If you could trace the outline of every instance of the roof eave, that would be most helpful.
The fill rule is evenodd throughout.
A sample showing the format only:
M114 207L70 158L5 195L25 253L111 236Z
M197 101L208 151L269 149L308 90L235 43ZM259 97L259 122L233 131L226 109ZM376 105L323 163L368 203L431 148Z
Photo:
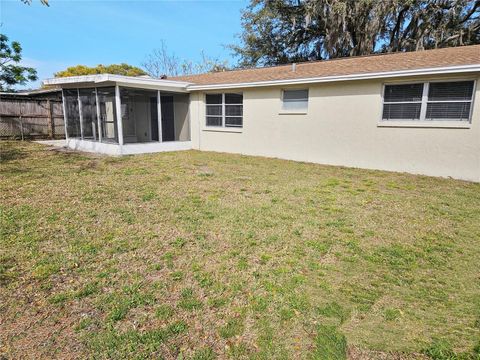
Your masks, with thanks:
M196 85L193 83L181 81L133 77L108 74L89 75L59 78L46 79L43 83L45 85L58 85L91 84L114 83L123 86L128 86L171 91L187 92L192 91L259 87L303 84L361 80L377 79L399 77L426 76L444 74L456 74L480 71L480 64L473 64L457 66L415 69L383 72L374 72L357 74L288 79L274 80L217 84Z
M471 65L467 65L447 67L427 68L420 69L404 70L384 72L377 72L357 74L304 78L262 81L254 82L230 83L223 84L189 85L187 89L191 91L225 89L258 87L286 85L332 82L343 81L364 80L399 77L422 76L445 74L455 74L480 71L480 64L473 64Z
M145 78L108 74L99 74L97 75L87 75L47 79L43 81L43 85L56 85L61 86L79 84L91 84L113 83L124 86L140 87L163 90L171 90L183 92L187 92L187 87L190 83L181 81L177 81L158 79Z

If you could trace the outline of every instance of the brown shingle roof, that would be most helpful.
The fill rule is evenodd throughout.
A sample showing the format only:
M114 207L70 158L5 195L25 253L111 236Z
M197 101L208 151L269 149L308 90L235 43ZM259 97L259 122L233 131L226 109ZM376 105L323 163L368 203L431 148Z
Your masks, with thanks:
M298 63L294 72L291 64L279 66L228 71L187 76L172 77L168 80L188 81L198 85L232 84L264 81L298 79L320 77L396 71L455 66L480 64L480 45L458 47L412 52L393 53L310 62Z

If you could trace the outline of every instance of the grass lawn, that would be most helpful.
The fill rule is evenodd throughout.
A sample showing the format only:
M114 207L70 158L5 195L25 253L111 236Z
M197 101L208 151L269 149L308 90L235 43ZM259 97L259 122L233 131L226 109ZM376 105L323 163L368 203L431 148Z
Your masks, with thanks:
M270 359L415 358L456 359L480 359L480 185L461 181L226 154L193 151L114 158L55 151L40 144L1 141L0 336L0 358L61 358Z

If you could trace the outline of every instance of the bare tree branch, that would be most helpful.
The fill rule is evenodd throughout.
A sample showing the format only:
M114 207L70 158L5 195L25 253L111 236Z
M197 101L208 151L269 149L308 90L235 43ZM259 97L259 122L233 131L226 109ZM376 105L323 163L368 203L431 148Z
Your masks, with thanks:
M188 60L182 60L174 54L170 54L164 41L162 40L159 47L155 49L149 54L145 58L141 65L150 76L158 78L165 76L170 76L187 75L208 72L213 72L222 71L228 68L228 64L227 61L221 61L218 59L209 57L202 51L200 55L201 57L200 62L195 62Z

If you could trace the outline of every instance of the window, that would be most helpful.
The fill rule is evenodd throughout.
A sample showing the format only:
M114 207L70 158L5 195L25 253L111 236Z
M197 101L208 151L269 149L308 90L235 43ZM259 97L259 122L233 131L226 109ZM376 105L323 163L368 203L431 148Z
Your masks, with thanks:
M308 107L308 88L303 90L284 90L282 100L282 110L295 112L296 111L302 112L306 112Z
M385 88L384 97L383 120L420 120L424 83L418 84L396 85L386 85Z
M429 83L428 99L426 113L426 120L443 120L464 121L468 121L469 119L473 93L474 83L473 81L464 81L460 82L438 83Z
M473 95L474 81L456 81L454 82L438 82L392 85L385 85L384 92L382 121L469 121Z
M236 93L224 93L222 94L206 94L206 126L213 127L243 127L243 95Z

